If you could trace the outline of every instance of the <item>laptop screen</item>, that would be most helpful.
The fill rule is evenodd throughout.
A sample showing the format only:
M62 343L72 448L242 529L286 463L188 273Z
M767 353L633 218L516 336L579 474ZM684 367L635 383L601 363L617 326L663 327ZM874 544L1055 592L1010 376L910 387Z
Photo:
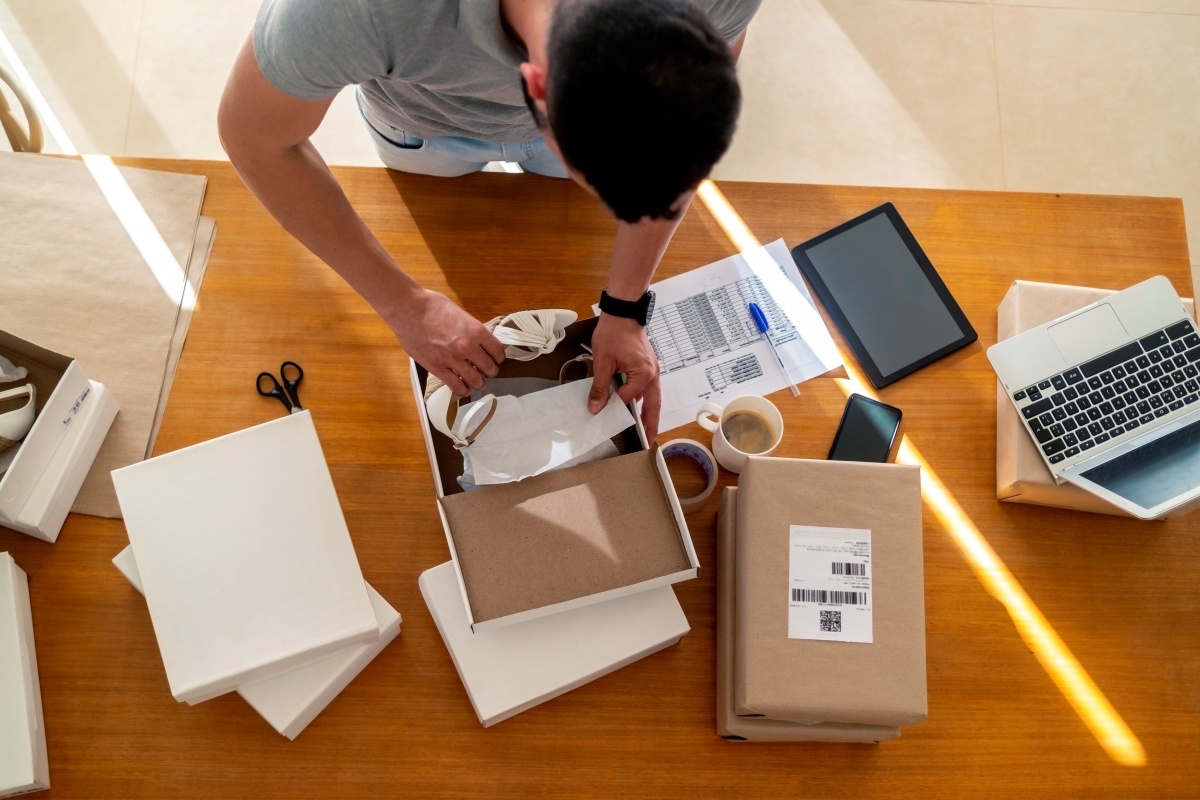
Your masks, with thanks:
M1146 509L1151 509L1163 503L1179 498L1200 487L1200 421L1196 421L1130 452L1079 474L1084 478Z

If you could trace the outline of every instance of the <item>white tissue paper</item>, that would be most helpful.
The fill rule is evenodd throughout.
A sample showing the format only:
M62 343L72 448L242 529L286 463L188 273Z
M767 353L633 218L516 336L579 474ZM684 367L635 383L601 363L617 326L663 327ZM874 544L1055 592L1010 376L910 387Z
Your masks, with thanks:
M463 450L467 473L477 486L510 482L541 474L587 454L635 423L632 414L621 400L611 398L603 410L594 416L587 409L587 397L591 387L591 381L576 381L520 397L499 396L495 413L471 445Z
M21 380L25 378L28 374L27 368L22 367L18 367L12 362L0 355L0 383Z

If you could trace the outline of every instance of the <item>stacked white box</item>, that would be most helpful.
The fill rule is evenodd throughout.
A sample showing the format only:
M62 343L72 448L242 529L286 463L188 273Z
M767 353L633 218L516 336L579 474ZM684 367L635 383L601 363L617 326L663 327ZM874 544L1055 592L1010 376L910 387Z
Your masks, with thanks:
M420 588L481 723L486 728L678 642L691 629L671 587L664 586L514 624L473 633L452 561L423 572L419 579Z
M49 772L27 578L8 553L1 553L0 558L0 798L49 788Z
M309 412L302 412L113 471L113 478L172 693L180 701L199 702L260 679L275 676L351 645L378 643L380 631Z
M401 615L368 584L366 585L379 626L379 640L371 644L350 645L329 655L280 675L240 685L236 690L277 732L292 740L400 633ZM139 592L143 590L132 548L127 547L113 559L113 563Z

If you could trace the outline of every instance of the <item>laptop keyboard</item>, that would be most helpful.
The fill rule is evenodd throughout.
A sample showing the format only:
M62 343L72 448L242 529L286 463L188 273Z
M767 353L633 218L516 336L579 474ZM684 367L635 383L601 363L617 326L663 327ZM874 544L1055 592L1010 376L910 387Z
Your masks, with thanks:
M1124 435L1154 420L1186 413L1200 398L1200 337L1190 320L1183 320L1085 363L1049 377L1012 395L1019 411L1049 465L1058 464L1106 442Z

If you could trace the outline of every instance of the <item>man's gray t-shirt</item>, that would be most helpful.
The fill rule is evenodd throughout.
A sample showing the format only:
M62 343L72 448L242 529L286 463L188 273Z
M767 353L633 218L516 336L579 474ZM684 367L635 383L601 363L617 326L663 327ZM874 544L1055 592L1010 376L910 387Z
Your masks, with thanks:
M312 100L329 98L346 86L358 84L369 109L390 125L419 137L461 136L510 145L538 137L539 133L523 98L518 67L526 59L502 28L498 0L264 0L254 28L254 47L258 65L272 85L291 96ZM742 35L762 0L692 0L705 11L723 37L732 44Z

